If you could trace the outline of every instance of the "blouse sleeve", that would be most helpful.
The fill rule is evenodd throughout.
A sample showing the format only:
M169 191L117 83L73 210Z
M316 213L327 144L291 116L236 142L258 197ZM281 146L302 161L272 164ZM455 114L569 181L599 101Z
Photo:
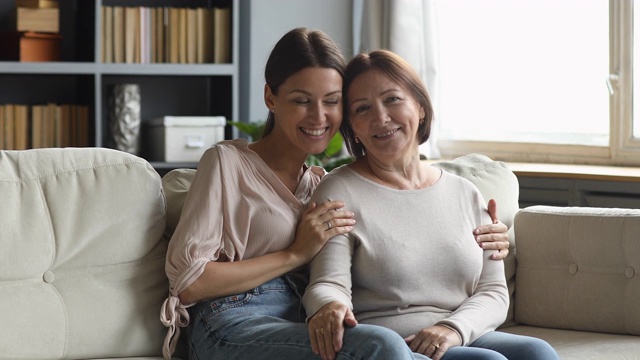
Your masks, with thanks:
M169 328L163 349L163 354L167 359L174 352L179 333L179 327L185 327L190 320L186 308L194 304L181 304L178 295L192 284L203 272L206 264L211 261L217 260L223 248L223 229L222 168L220 162L219 150L214 146L206 151L199 162L198 167L185 201L178 225L169 243L166 261L165 270L169 280L170 292L162 307L161 318L163 324Z

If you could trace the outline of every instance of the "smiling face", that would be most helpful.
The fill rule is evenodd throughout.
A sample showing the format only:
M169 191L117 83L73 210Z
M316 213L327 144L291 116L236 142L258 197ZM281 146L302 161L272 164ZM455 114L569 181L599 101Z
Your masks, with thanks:
M265 101L270 110L274 110L275 122L272 134L297 149L307 154L315 154L323 152L331 139L339 129L342 118L342 77L335 69L316 67L311 67L300 70L288 78L278 89L278 94L274 94L269 86L265 86Z
M407 89L377 70L369 70L356 77L350 85L347 93L349 117L354 134L366 149L367 156L373 157L386 162L414 156L418 152L419 140L417 134L420 121L425 117L425 112Z

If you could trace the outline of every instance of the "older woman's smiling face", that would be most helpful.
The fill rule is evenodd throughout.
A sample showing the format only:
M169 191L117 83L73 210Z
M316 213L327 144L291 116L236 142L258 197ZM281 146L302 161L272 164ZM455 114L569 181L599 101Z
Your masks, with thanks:
M398 158L416 155L419 144L417 135L420 119L425 117L424 111L408 90L378 70L370 70L357 76L347 90L347 95L349 118L355 135L366 149L367 155L383 160L393 161Z

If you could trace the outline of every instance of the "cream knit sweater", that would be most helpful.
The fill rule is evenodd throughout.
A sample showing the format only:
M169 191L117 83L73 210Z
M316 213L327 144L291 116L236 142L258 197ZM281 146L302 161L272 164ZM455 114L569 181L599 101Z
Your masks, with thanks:
M473 231L478 225L490 223L485 202L477 188L467 180L446 172L432 187L416 190L395 190L370 181L344 165L325 177L312 197L312 201L343 200L347 208L355 213L357 222L350 235L333 237L311 263L311 282L304 297L304 304L309 317L330 301L339 301L351 307L360 323L376 324L390 328L405 337L438 323L449 325L459 332L465 345L499 326L505 319L508 308L508 295L502 261L489 260L492 251L483 251L474 240Z

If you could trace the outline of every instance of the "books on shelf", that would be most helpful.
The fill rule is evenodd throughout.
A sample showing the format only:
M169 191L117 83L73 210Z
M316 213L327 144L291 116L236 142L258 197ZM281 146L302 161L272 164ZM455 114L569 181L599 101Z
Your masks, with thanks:
M138 15L138 9L133 7L124 7L124 25L125 47L125 63L134 63L135 59L136 45L139 45L135 42L138 38L136 32L136 25L139 20Z
M14 132L13 146L15 150L24 150L28 149L29 145L29 134L28 132L29 128L28 109L28 105L13 105L14 109L14 124L13 128Z
M192 64L196 63L197 57L197 35L198 31L197 24L198 26L197 17L197 9L188 8L186 11L186 42L187 48L186 55L186 63Z
M179 47L179 62L183 64L187 62L187 8L179 8L179 43L178 41Z
M167 62L174 63L179 63L179 58L180 24L180 12L178 8L169 8L169 19L167 24L169 31L169 57Z
M196 49L197 47L196 60L197 63L212 63L213 61L213 38L213 14L212 16L213 9L199 8L196 10L197 32L197 40Z
M65 104L59 105L50 103L45 105L4 104L0 106L0 128L2 136L0 136L0 149L7 150L23 150L31 148L66 147L85 147L90 145L90 135L88 130L89 118L88 106Z
M3 145L5 149L14 149L14 127L15 121L14 116L13 105L4 105L4 145Z
M110 63L114 62L113 47L114 49L113 43L114 39L113 37L114 33L113 28L114 23L113 20L113 7L102 6L101 17L102 45L102 58L104 63Z
M106 63L183 63L187 64L210 63L230 63L232 50L231 46L232 36L231 25L232 21L231 17L232 11L230 7L224 8L146 7L101 6L102 61Z
M231 32L231 8L214 8L214 63L231 63L231 40L230 36Z
M113 17L112 15L113 24L112 28L113 32L113 47L112 51L114 57L113 62L117 63L121 63L125 62L125 22L124 7L118 6L113 7Z

